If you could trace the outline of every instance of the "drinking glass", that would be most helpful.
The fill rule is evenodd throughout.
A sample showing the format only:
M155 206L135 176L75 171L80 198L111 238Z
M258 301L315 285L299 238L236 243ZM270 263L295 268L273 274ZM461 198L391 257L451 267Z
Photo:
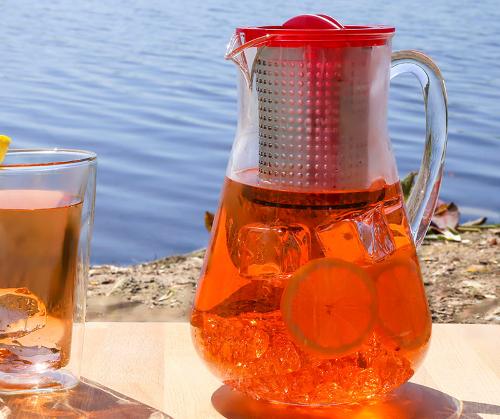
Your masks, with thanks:
M56 149L9 150L0 169L0 394L40 392L70 388L78 384L84 335L86 292L94 211L96 179L96 154L87 151Z

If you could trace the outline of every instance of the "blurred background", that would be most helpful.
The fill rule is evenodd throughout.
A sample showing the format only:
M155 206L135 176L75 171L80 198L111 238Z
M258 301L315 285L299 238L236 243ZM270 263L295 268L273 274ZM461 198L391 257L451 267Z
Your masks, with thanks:
M15 2L0 1L2 21L0 25L0 132L13 137L15 147L59 147L91 149L99 154L98 189L92 262L128 264L205 247L208 237L203 220L204 210L215 210L236 125L236 67L223 59L225 47L236 26L280 24L294 15L306 13L326 13L346 24L384 24L397 26L393 49L420 49L436 60L446 80L449 99L449 140L442 199L458 203L464 220L486 215L491 222L500 222L500 10L497 0L482 1L479 8L474 2L454 0L424 0L419 2L327 1L258 0L242 2L231 0L129 0L49 1L19 0ZM425 129L423 103L417 80L404 75L391 84L389 126L401 176L419 168Z

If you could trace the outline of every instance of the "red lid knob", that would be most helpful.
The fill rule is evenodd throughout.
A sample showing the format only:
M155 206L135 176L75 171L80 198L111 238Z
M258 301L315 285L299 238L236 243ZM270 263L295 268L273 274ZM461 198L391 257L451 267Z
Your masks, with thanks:
M282 26L283 28L290 29L342 29L345 27L333 18L327 15L317 14L305 14L303 15L296 16L286 21Z

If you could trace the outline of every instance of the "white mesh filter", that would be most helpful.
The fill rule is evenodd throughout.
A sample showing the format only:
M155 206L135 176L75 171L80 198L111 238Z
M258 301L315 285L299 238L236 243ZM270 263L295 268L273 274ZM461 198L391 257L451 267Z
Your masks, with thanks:
M345 189L364 184L367 176L368 139L367 120L370 73L369 68L370 48L279 48L265 47L260 49L254 62L253 75L256 85L259 109L259 179L263 182L289 189Z

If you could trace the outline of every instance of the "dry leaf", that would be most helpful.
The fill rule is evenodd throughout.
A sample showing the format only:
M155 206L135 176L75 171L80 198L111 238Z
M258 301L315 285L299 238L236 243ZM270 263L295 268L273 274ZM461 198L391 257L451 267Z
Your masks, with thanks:
M460 215L458 208L453 202L449 203L439 203L434 214L432 218L431 225L441 230L454 229L458 227Z
M208 211L205 211L204 221L205 225L205 229L206 228L208 232L210 232L213 224L214 218L214 214Z
M402 188L404 200L406 201L408 198L414 185L415 179L418 173L418 172L413 171L408 174L400 183Z
M483 224L487 221L487 217L480 217L480 218L472 220L469 221L461 224L460 227L471 227L478 226Z

